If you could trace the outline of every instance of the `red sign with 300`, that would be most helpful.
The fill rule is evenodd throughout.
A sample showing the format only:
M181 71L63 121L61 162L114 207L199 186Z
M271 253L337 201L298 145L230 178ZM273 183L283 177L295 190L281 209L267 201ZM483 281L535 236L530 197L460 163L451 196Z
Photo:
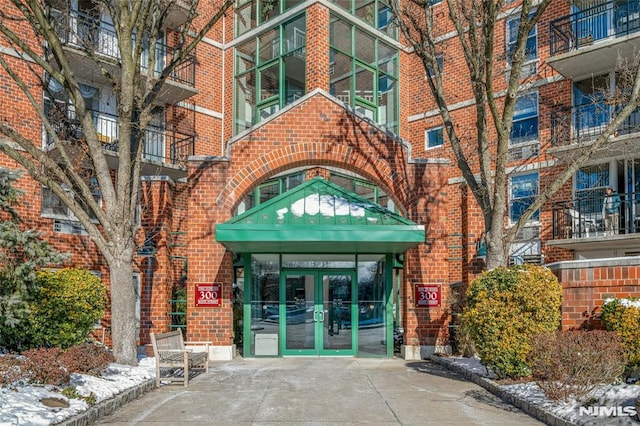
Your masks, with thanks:
M222 294L222 284L218 283L197 283L195 290L195 307L221 307Z
M415 287L415 307L437 307L441 306L441 286L433 284L416 284Z

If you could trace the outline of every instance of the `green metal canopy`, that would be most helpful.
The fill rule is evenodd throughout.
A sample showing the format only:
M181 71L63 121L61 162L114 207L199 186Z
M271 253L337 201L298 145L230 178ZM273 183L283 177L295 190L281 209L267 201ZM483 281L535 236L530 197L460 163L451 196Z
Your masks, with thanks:
M398 254L423 242L425 238L424 226L416 224L387 209L322 178L318 177L308 181L216 227L216 240L235 253L387 253Z

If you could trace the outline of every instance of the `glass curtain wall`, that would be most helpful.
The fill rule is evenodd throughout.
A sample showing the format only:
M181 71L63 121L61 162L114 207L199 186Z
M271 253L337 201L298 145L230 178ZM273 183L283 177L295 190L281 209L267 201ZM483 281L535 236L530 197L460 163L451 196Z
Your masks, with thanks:
M336 15L332 15L330 27L330 93L338 99L355 109L359 113L383 126L394 133L398 133L398 49Z
M357 356L387 356L392 350L387 343L391 327L389 315L391 311L391 276L388 272L386 254L355 255L349 254L306 255L252 254L248 259L251 270L249 292L245 300L245 336L249 336L250 342L244 344L249 356L278 356L282 337L280 300L283 300L280 290L280 277L284 270L288 272L292 284L286 287L284 299L287 304L285 311L287 326L298 324L297 317L291 316L299 311L303 313L309 309L298 309L300 303L314 303L313 287L305 276L314 270L319 272L339 270L356 272L355 296L353 308L354 316L348 320L334 323L334 334L342 333L341 338L352 336L357 331ZM328 328L332 319L330 313L335 311L334 300L342 299L343 309L350 310L349 304L352 296L338 296L335 291L327 301L318 299L315 303L324 303L327 312L325 320ZM343 293L347 294L351 291L344 286ZM299 324L309 322L307 317L298 317L307 319ZM248 286L245 282L245 293Z
M359 18L370 26L397 40L398 36L398 27L393 21L393 16L389 5L389 1L385 0L332 0L333 3L339 6L347 11L351 14Z
M302 15L286 23L270 29L236 47L235 72L235 97L234 130L236 134L269 117L288 104L305 95L306 51L306 31L305 16Z
M236 36L239 36L277 16L303 3L305 0L239 0L235 10L235 28Z

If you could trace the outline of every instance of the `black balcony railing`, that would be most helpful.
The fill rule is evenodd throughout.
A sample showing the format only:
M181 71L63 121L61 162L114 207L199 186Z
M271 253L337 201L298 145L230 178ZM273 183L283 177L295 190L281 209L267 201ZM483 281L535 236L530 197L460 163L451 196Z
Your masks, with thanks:
M551 129L551 140L552 146L563 146L593 141L601 134L614 117L622 108L618 106L611 106L604 103L591 103L593 104L562 108L552 112L550 117ZM640 132L640 107L630 114L616 130L617 135L631 134Z
M640 30L640 6L637 0L616 0L600 3L592 7L586 8L572 14L553 20L550 24L550 52L551 56L560 54L575 50L599 40L614 37L620 37Z
M117 36L113 24L82 13L72 11L68 13L60 11L52 11L52 16L57 33L64 45L77 48L82 51L94 53L110 59L120 60ZM195 88L195 55L188 55L173 71L168 77L168 80L183 84ZM174 57L177 50L159 41L155 45L155 73L159 74ZM142 52L141 63L141 70L148 72L149 54L149 49Z
M640 192L620 193L619 195L621 200L618 218L618 234L613 233L605 228L605 220L602 207L604 199L603 195L579 198L573 200L558 202L553 205L552 215L553 239L585 238L598 237L613 237L620 235L636 234L640 233Z
M187 156L194 155L195 141L195 132L189 127L192 110L173 106L165 115L167 122L165 126L147 126L144 135L144 144L143 158L150 161L155 161L185 167ZM67 105L56 104L55 107L49 107L47 113L50 121L60 139L78 144L84 140L84 133L72 107ZM91 111L98 139L104 143L104 150L118 152L119 148L118 117L111 114L99 111ZM47 135L47 145L51 146L53 142L51 137ZM185 112L175 112L176 108ZM165 121L160 118L158 122Z

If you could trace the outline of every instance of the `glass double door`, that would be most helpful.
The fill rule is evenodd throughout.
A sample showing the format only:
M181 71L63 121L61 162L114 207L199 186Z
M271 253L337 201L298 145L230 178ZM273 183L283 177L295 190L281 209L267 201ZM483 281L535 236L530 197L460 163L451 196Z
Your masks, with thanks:
M355 341L353 320L356 312L355 291L355 271L323 270L288 271L284 270L281 276L280 302L280 318L284 319L280 323L283 340L282 355L355 355Z

